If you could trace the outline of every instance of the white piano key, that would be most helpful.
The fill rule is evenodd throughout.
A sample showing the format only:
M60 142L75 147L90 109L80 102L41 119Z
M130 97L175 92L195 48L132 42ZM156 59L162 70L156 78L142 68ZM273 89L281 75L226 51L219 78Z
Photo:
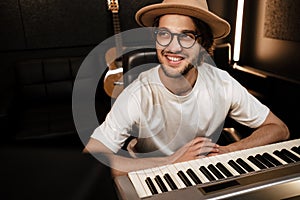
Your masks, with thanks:
M194 182L186 172L190 167L190 165L185 162L181 163L177 163L175 164L175 168L179 171L181 170L188 179L192 184L192 185L196 185Z
M275 150L282 150L279 148L273 148L269 146L268 146L264 148L264 152L266 152L270 154L271 155L281 163L284 165L288 164L288 163L273 153Z
M223 155L221 158L221 155L217 158L214 156L210 157L211 163L217 168L220 173L224 175L225 178L227 176L220 170L216 167L216 164L220 162L228 171L232 173L233 177L235 174L232 170L231 172L231 167L227 164L228 160L226 160L224 154L221 154Z
M178 182L179 186L178 188L186 188L186 187L182 180L178 177L177 172L178 172L176 168L175 169L174 165L168 165L168 167L170 171L174 176L173 176L176 180Z
M189 163L192 168L198 177L201 181L202 183L206 183L210 181L206 178L206 176L199 170L200 166L199 164L196 160L192 160L190 161L189 162Z
M154 167L156 168L152 168L152 170L155 175L156 177L156 175L161 176L159 177L163 180L162 181L166 187L168 191L169 191L173 190L171 189L166 181L163 176L165 174L163 173L162 173L161 169L158 167Z
M140 177L142 174L144 175L143 171L138 171L136 172L130 172L128 175L128 176L130 179L133 185L136 190L137 193L140 198L144 198L145 197L150 196L153 194L145 191L147 190L144 188L148 188L148 187L145 182L140 179ZM143 180L145 180L144 178Z
M146 176L150 178L152 181L158 193L162 193L161 189L160 188L154 179L155 178L155 174L153 173L151 168L149 169L142 170L145 172Z
M161 170L161 171L163 175L168 174L169 174L169 175L172 179L177 187L177 188L181 188L180 185L177 180L174 176L174 174L169 170L168 165L166 166L162 166L158 168Z
M198 162L199 167L204 166L211 174L217 181L218 179L207 167L210 163L209 162L209 158L208 157L204 157L204 158L196 160L196 162ZM203 175L205 176L204 173Z
M287 143L287 142L283 144L283 147L297 157L300 158L299 154L295 153L292 149L291 151L292 147L297 146L299 146L299 144L294 144L293 142Z
M247 154L243 151L240 151L236 153L240 155L239 157L251 167L256 171L262 170L261 169L257 167L257 166L247 159L249 156L249 154ZM242 165L241 167L243 168Z
M223 161L221 162L228 170L229 171L235 176L239 176L240 174L233 168L228 164L229 161L233 159L230 155L234 155L232 154L223 154L219 156L218 157L219 160L219 157L223 159L220 159Z

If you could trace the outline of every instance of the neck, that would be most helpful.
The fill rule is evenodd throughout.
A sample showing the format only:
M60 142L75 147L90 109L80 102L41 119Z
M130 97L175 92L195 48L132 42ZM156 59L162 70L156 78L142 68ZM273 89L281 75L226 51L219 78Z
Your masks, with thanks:
M178 77L175 78L166 76L161 68L159 68L159 75L162 82L166 88L174 94L177 95L182 96L186 95L191 92L195 83L197 79L198 72L196 68L194 66L188 73L182 76Z

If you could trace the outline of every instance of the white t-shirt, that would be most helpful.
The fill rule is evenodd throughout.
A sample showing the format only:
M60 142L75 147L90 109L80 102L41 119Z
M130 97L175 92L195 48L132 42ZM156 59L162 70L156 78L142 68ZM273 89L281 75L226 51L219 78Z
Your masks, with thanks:
M170 155L185 144L197 136L203 136L212 138L216 142L223 128L224 121L227 115L239 122L252 128L256 128L263 123L270 110L254 97L242 86L225 71L205 63L198 67L198 76L195 84L191 92L184 96L179 96L172 93L164 86L160 80L158 72L159 66L153 68L147 71L141 73L135 81L123 90L116 100L105 120L100 126L96 128L91 137L100 141L115 153L119 150L131 133L138 137L138 141L136 148L140 153L152 155Z

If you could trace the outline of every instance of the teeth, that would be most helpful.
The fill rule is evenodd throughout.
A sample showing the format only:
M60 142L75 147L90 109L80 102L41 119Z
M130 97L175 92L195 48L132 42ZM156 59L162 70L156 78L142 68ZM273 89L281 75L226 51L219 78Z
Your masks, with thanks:
M168 55L168 59L174 62L180 61L182 58L176 57L169 57Z

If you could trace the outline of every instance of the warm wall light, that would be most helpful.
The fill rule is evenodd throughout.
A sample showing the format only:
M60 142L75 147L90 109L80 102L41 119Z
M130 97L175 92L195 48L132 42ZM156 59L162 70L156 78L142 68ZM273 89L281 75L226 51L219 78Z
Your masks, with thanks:
M244 7L244 0L238 0L237 11L236 20L235 35L234 48L233 55L233 59L236 63L239 60L240 56L241 37L242 31L243 13Z

